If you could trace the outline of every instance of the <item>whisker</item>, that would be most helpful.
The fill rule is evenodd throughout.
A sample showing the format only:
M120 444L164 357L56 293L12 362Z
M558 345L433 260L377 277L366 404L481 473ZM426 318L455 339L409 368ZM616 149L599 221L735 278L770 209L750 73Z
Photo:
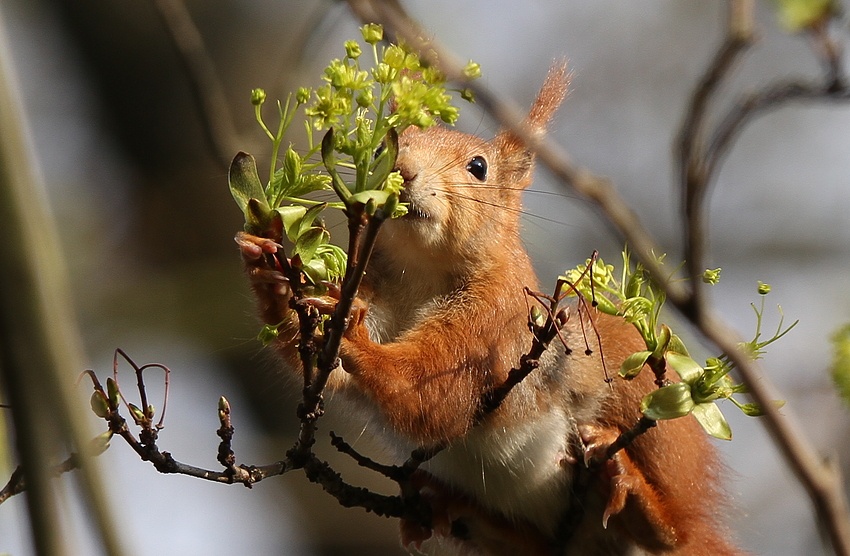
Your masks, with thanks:
M562 226L567 226L567 224L561 221L529 212L523 209L515 209L507 207L498 203L482 200L471 196L465 195L450 191L444 190L439 190L447 197L454 197L460 199L469 200L487 206L509 211L515 214L532 218L545 222L555 224Z
M512 191L524 191L531 194L545 196L550 196L568 199L575 199L577 196L562 192L518 187L510 187L499 184L483 184L473 183L455 183L451 185L454 187L473 189L495 190Z

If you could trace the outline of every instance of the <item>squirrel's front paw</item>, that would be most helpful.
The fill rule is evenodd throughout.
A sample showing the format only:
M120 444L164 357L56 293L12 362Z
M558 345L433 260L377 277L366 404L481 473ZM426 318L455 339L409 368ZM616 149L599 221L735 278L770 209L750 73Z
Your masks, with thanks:
M648 481L642 470L625 449L621 449L608 459L607 454L608 448L619 437L619 430L613 427L598 425L581 425L579 431L585 449L584 460L586 465L599 467L600 484L606 503L602 518L603 526L607 528L610 519L614 518L619 528L623 529L642 546L658 550L667 550L677 543L677 535L666 513L661 495Z

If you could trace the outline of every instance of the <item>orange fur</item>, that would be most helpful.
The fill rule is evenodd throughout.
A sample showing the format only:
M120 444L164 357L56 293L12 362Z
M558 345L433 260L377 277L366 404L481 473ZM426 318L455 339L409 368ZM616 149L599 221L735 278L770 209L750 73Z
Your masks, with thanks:
M555 544L559 522L568 511L573 478L583 459L582 443L605 445L638 421L640 398L653 387L649 370L634 381L606 383L599 354L603 352L612 373L627 355L644 348L636 332L621 320L593 314L603 345L597 345L586 313L573 311L562 333L575 352L568 356L554 343L541 360L540 366L515 388L497 410L476 426L474 420L482 392L502 382L531 345L524 287L538 289L538 282L519 236L520 196L531 182L533 158L516 136L504 131L490 142L440 127L423 130L411 128L400 136L397 166L406 181L402 200L410 204L410 215L384 224L360 293L369 311L347 331L341 350L343 369L334 372L328 387L345 393L372 411L377 431L404 451L418 445L451 444L424 467L439 492L457 492L464 501L464 518L474 536L468 540L435 539L437 552L452 544L463 553L515 553L525 537L529 554ZM626 554L632 546L663 554L737 554L721 524L720 469L713 448L691 417L659 424L605 464L588 489L583 520L565 549L567 554ZM238 238L265 323L286 321L277 346L290 366L298 368L295 340L297 327L288 308L288 288L266 267L262 253L275 250L268 242L242 234ZM529 132L542 134L565 95L568 81L564 65L555 65L527 118ZM480 159L472 172L474 157L483 157L487 176L482 176ZM586 335L594 353L583 355ZM474 531L485 531L476 542Z

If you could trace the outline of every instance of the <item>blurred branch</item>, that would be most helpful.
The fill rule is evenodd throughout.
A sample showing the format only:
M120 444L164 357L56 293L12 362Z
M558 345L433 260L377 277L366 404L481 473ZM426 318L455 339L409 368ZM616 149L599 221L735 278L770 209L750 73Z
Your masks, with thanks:
M23 470L18 474L27 486L27 504L32 535L37 554L68 554L74 551L62 534L64 521L57 496L52 487L50 461L55 455L50 447L64 441L83 452L83 423L74 405L70 384L81 359L79 341L57 235L46 205L45 192L34 175L28 138L23 121L24 108L20 100L0 10L0 235L4 239L0 244L0 380L10 403L17 448ZM90 458L82 458L82 499L91 511L98 539L108 554L120 554L118 540L111 525L99 480Z
M738 346L743 341L729 326L711 311L697 308L695 295L680 282L671 282L667 274L652 255L653 251L662 252L628 205L617 193L609 181L573 164L563 150L551 140L533 136L524 128L522 114L515 105L499 98L480 83L464 78L458 58L435 41L424 39L428 34L406 14L398 3L366 0L348 0L348 4L361 21L382 23L389 33L403 39L421 52L424 59L437 66L451 79L472 90L480 104L504 127L519 137L564 185L571 188L599 209L613 228L630 246L634 253L680 312L687 318L734 363L750 390L750 395L766 411L763 422L791 468L806 490L820 519L826 527L834 549L841 554L850 554L850 517L841 479L834 468L824 465L813 446L791 417L781 415L771 400L781 398L760 369ZM734 44L725 42L694 97L707 106L718 84L746 44L753 23L753 0L730 0L730 32L734 37ZM745 109L741 123L732 126L735 130L759 110ZM700 121L702 108L693 106L694 126ZM775 101L763 101L755 106L765 108L779 104ZM704 249L701 243L695 251L698 255ZM842 81L833 81L834 86Z
M189 12L182 0L151 0L162 21L186 71L192 93L201 112L200 119L207 141L216 160L224 169L228 168L233 155L238 149L235 145L236 132L233 119L223 87L200 33L193 21Z
M704 251L706 247L704 234L706 223L701 208L707 192L709 169L705 167L704 152L706 119L719 89L730 77L737 62L754 42L752 18L752 1L731 1L727 32L726 36L693 92L678 137L678 149L680 177L683 188L683 205L686 227L686 263L692 286L691 312L698 316L704 309L704 288L698 278L706 267Z

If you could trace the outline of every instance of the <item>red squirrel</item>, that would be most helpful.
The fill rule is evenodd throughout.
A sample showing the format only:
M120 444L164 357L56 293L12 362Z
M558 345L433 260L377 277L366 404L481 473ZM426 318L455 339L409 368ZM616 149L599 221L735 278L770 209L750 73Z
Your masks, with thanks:
M332 372L327 388L368 413L372 433L389 441L403 458L418 446L449 445L421 468L433 479L428 491L450 500L453 493L466 502L444 509L450 526L435 529L431 538L419 547L423 552L473 554L641 554L712 555L739 554L721 520L725 510L719 479L723 471L706 436L692 417L661 422L603 464L580 501L584 510L569 539L559 538L559 526L570 509L579 469L588 454L605 447L640 419L640 399L654 387L648 370L632 381L607 382L600 353L609 369L617 369L626 356L646 348L635 330L623 320L575 307L560 333L567 345L581 347L569 353L554 341L535 370L514 388L495 411L476 422L483 392L502 383L531 346L526 288L539 291L539 283L520 238L521 193L531 184L534 158L517 136L504 130L489 141L440 126L423 129L412 127L401 133L396 167L404 179L403 201L408 203L408 214L383 224L358 297L369 307L348 328L341 347L342 368ZM274 241L242 233L236 235L265 323L284 323L276 346L291 369L301 369L296 351L298 325L289 306L289 289L261 255L276 250ZM569 79L564 65L555 65L526 117L526 129L542 135L565 96ZM405 542L423 540L407 534Z

